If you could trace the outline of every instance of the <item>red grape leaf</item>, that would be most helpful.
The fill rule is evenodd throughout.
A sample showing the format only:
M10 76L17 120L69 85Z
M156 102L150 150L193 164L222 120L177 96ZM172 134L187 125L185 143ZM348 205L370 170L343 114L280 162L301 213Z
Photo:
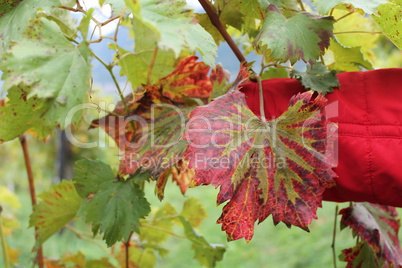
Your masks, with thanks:
M346 268L358 268L369 267L384 268L384 260L380 258L379 259L375 253L374 254L372 248L365 241L359 242L356 246L351 248L342 250L342 254L338 258L343 261L348 262Z
M197 57L191 56L181 61L173 72L160 80L154 85L144 85L136 89L134 93L126 96L125 101L128 107L129 113L128 115L123 103L119 102L112 114L92 122L92 127L102 127L117 143L122 155L120 165L120 174L133 174L137 171L142 172L149 171L152 178L158 180L155 190L159 198L163 198L164 187L168 178L172 173L172 178L177 182L183 194L187 188L193 174L192 170L187 170L180 161L186 148L186 142L181 139L188 119L188 115L198 103L192 98L197 98L206 103L211 93L214 81L223 82L226 78L224 68L218 68L208 76L210 68L202 62L196 62Z
M344 229L347 225L360 236L371 247L373 252L378 257L389 263L391 267L398 267L402 266L402 252L398 238L398 233L400 225L397 212L394 207L368 203L356 203L352 206L341 210L340 213L342 215L341 224Z
M211 68L202 62L196 62L197 58L196 56L192 56L181 61L174 71L167 76L159 80L158 84L161 86L163 95L175 102L183 103L186 98L199 98L208 99L213 88L213 85L210 79L207 75Z
M278 118L267 122L261 121L247 106L244 94L238 91L232 91L205 106L197 107L190 115L190 120L184 138L190 142L184 156L189 162L189 168L195 168L194 184L220 186L220 191L217 198L217 204L230 200L224 207L218 222L227 233L229 241L244 238L248 241L252 239L255 220L261 222L271 213L275 224L282 222L289 226L294 225L306 230L308 225L316 215L316 210L320 206L324 189L333 186L335 173L331 169L332 155L330 143L334 137L333 132L337 127L326 121L321 109L326 103L326 98L320 95L314 100L310 100L312 93L308 92L294 96L291 100L289 109Z

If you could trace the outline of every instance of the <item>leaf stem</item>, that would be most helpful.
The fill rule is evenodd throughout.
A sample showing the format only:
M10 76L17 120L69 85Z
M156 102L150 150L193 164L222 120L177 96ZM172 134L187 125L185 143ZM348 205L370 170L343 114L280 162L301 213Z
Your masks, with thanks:
M129 250L131 238L134 232L132 230L126 242L125 243L125 266L126 268L130 268L130 257Z
M29 151L27 142L26 137L25 135L21 135L19 138L23 152L25 163L27 174L32 205L33 209L37 203L35 190L34 179L29 155ZM44 267L44 263L42 246L39 246L37 253L37 261L39 268L43 268ZM35 238L37 242L38 240L38 229L39 228L35 227Z
M353 9L352 11L344 15L337 19L336 18L336 22L337 22L353 14L354 12L355 14L355 10Z
M382 32L376 31L378 32L362 31L345 31L343 32L335 32L332 34L347 34L356 33L371 34L382 34Z
M10 264L8 252L8 248L4 233L3 229L2 214L1 216L2 210L3 210L1 204L0 206L0 237L2 249L3 255L4 260L5 268L9 268L10 266Z
M302 1L303 0L299 0L297 1L302 11L306 11L306 10Z
M256 76L255 78L256 78L258 84L259 92L259 100L260 110L261 120L264 122L268 121L266 119L264 107L264 101L263 90L261 78L260 76Z
M246 59L232 38L228 33L223 25L220 20L219 17L214 10L210 3L206 0L198 0L208 16L211 22L216 28L220 33L222 36L226 41L233 52L242 65L246 65L247 64L247 60Z
M129 113L129 109L125 100L123 93L117 80L113 72L113 65L109 64L107 64L100 58L94 53L92 53L97 60L105 67L111 76L118 92L122 102L125 110L127 114Z
M169 230L155 226L147 224L141 224L141 227L150 228L157 230L162 231L176 237L181 238L187 239L187 237L185 236L180 235L173 232Z
M337 268L336 255L335 245L336 239L336 234L337 222L337 218L338 214L339 206L340 205L336 204L334 220L333 237L331 246L333 255L333 260L334 268Z
M154 66L158 52L158 46L156 43L154 51L149 67L147 77L147 83L149 86L152 82L152 74Z

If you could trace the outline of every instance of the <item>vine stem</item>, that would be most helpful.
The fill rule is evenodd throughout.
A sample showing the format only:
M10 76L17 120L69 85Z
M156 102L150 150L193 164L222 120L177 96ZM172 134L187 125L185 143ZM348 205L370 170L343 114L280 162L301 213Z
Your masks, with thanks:
M4 233L3 229L2 214L1 216L3 208L0 206L0 237L3 254L4 261L5 267L5 268L9 268L10 266L10 264L8 252L8 248Z
M306 11L306 10L302 1L303 0L298 0L298 3L302 11Z
M125 243L125 267L128 268L130 267L130 257L129 250L131 238L134 232L132 230L126 242Z
M336 240L336 236L337 220L338 213L339 207L339 205L337 204L335 209L334 224L333 233L333 237L331 246L333 255L333 260L334 268L337 268L336 255L335 244Z
M25 135L21 135L19 138L22 147L24 158L27 174L31 199L32 207L34 207L37 203L35 189L33 172L32 171L31 163L29 155L29 151L27 142L26 137ZM42 246L39 246L37 253L37 261L39 268L43 268L44 266L43 251ZM35 227L35 238L37 242L38 240L38 229L39 228Z
M217 29L228 44L229 46L232 50L241 64L245 65L247 64L247 60L246 59L234 41L228 33L223 25L220 20L218 16L212 7L210 3L206 0L198 0L208 16L211 22Z
M259 96L260 104L259 102L260 108L260 110L261 120L264 122L268 121L266 119L264 107L264 103L263 90L262 81L260 76L256 76L257 83L258 83L259 92Z

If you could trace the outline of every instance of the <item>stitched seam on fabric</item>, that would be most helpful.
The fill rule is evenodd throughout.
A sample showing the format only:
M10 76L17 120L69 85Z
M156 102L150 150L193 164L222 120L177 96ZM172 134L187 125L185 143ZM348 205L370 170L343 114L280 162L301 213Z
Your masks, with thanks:
M372 193L372 194L374 198L378 203L378 198L375 193L374 189L374 185L373 164L373 157L372 153L371 142L369 138L371 135L369 125L370 127L369 112L368 93L365 73L363 71L362 75L363 81L363 85L365 104L366 122L368 122L364 125L366 125L367 139L366 139L368 155L368 161L367 161L369 176Z

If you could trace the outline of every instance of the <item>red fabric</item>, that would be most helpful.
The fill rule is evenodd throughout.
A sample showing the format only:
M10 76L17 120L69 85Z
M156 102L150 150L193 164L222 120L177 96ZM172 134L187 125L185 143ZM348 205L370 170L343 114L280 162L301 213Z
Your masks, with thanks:
M333 169L339 176L336 180L337 186L329 189L324 193L324 200L341 202L348 201L380 203L381 204L402 207L402 69L382 69L373 71L342 73L338 75L341 87L332 93L326 95L329 101L327 107L327 116L339 125L338 136L338 165ZM263 81L266 119L279 116L287 109L291 96L304 90L300 82L289 78L278 78ZM255 114L259 115L259 106L258 87L257 83L248 83L242 85L241 91L246 94L249 107Z

